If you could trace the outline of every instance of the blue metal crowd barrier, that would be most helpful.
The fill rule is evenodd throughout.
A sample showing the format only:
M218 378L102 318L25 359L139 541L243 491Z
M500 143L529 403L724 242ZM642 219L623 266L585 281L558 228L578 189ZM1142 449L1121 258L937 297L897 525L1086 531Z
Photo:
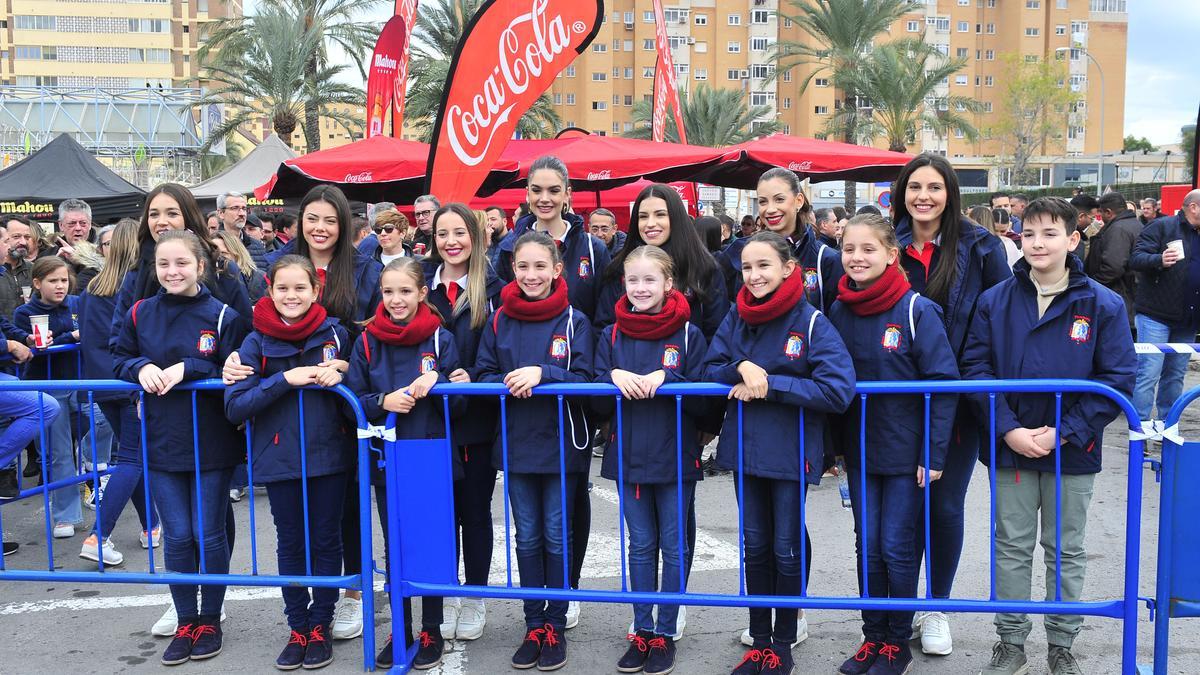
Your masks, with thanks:
M988 443L982 449L996 466L995 404L997 394L1055 395L1057 429L1061 424L1063 393L1099 395L1115 402L1130 423L1130 436L1124 579L1120 596L1109 600L1067 601L1062 598L1061 522L1055 526L1057 584L1053 599L1043 601L999 599L996 590L995 474L991 472L990 591L986 600L964 598L936 599L931 594L927 561L925 597L901 598L836 597L810 595L801 574L801 594L792 597L749 595L745 588L744 523L739 507L739 585L737 593L691 593L682 577L679 593L630 591L627 580L626 551L621 546L621 590L517 587L513 582L511 510L507 479L504 494L506 583L502 586L467 586L458 582L449 440L388 441L386 453L387 508L390 513L388 575L396 632L409 630L400 624L400 603L405 597L440 596L624 603L656 603L726 607L758 607L824 609L968 612L1063 613L1122 619L1122 673L1136 673L1139 552L1144 448L1138 418L1130 401L1114 389L1096 382L1068 380L858 382L857 393L864 402L870 397L884 395L923 395L925 438L929 436L931 396L965 394L987 395L990 406ZM507 422L508 390L501 384L438 384L430 395L442 397L449 433L449 396L497 396L500 410L501 469L507 473L509 449ZM619 391L612 384L548 384L534 388L533 395L556 397L559 421L559 473L565 503L565 442L561 431L565 397L611 396L620 401ZM684 396L726 396L731 388L714 383L663 384L656 395L675 398L677 430ZM1056 517L1061 514L1062 469L1060 446L1055 447ZM618 465L623 465L622 407L617 404L614 422ZM685 510L680 502L678 522L681 578L685 567L682 557ZM417 648L415 643L404 658L396 658L396 672L406 673ZM619 513L624 513L624 479L618 481ZM806 531L804 500L799 501L800 532ZM570 538L565 507L562 522L564 548ZM924 518L929 523L929 484L926 480ZM737 472L738 504L743 503L742 472ZM807 552L801 536L801 570L807 567ZM738 438L738 466L743 466L743 438ZM741 425L743 404L736 404L739 429ZM419 547L406 534L419 531ZM677 447L677 470L682 462L682 444ZM619 517L620 541L624 542L624 521ZM564 555L564 578L571 578L566 568L570 553ZM800 433L800 457L804 457L804 433ZM925 466L929 466L928 440L924 447ZM929 547L929 527L925 528L926 551Z
M24 490L13 500L0 499L0 516L5 506L17 500L39 494L43 496L46 523L47 565L45 570L8 568L0 555L0 582L17 581L96 583L130 583L281 587L298 586L348 589L362 592L364 665L366 670L374 670L375 648L371 503L370 492L371 449L363 437L369 428L358 398L342 384L328 389L313 386L306 389L332 392L344 399L354 415L360 438L357 443L358 464L357 468L362 570L358 573L335 576L312 576L311 564L306 564L306 575L273 575L261 573L258 564L258 547L255 523L254 490L249 491L251 574L208 574L203 547L199 547L199 573L159 572L155 566L155 547L147 546L147 572L115 572L111 566L105 567L101 554L97 571L55 570L49 495L53 490L92 480L94 489L98 489L96 465L91 472ZM138 405L142 405L146 395L138 385L116 380L0 380L0 393L16 391L46 393L67 391L87 392L88 404L96 392L127 392L136 394ZM151 478L146 453L149 430L143 415L139 417L146 514L151 512ZM223 390L223 383L215 379L179 384L174 389L191 392L193 420L198 392ZM305 553L310 560L311 548L307 533L309 518L306 481L302 481L304 492ZM299 395L301 446L306 443L303 411L304 390ZM251 453L252 421L246 424L247 458ZM92 453L95 458L95 411L89 415L89 425L93 432ZM193 444L199 448L200 430L193 424ZM301 476L307 477L305 454L301 452ZM249 485L254 486L252 463L247 463ZM47 448L45 422L42 418L42 447ZM203 539L205 525L202 518L198 528L199 539ZM199 489L199 458L196 454L196 481ZM3 521L0 517L0 544L3 539ZM46 474L43 460L43 479Z

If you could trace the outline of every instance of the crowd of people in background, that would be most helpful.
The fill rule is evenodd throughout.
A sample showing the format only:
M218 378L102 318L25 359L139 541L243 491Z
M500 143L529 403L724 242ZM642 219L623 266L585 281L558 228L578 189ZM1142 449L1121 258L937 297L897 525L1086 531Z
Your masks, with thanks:
M304 196L297 214L252 212L241 193L222 194L207 215L185 187L166 183L149 192L140 217L97 228L85 201L64 200L54 229L15 215L0 222L0 333L26 379L76 379L75 359L47 354L44 346L78 343L84 379L127 379L148 395L97 395L92 409L75 393L0 392L0 497L15 497L19 480L52 482L103 471L102 490L71 484L51 492L52 536L69 540L84 523L83 507L98 510L79 555L104 566L125 564L111 537L126 502L136 507L142 548L163 546L168 571L227 573L236 537L233 506L253 484L265 487L275 525L279 574L358 574L362 568L354 426L332 393L297 390L346 383L374 425L396 412L399 438L441 438L450 428L459 550L467 585L486 585L493 555L492 496L500 469L510 492L521 586L578 589L591 528L589 480L593 454L605 479L624 482L631 589L682 591L690 574L697 526L696 489L706 474L736 472L744 530L746 591L758 595L800 596L820 555L799 520L808 489L845 457L860 556L859 585L873 597L916 597L923 559L932 598L950 598L963 546L966 492L987 441L988 397L935 396L925 439L920 396L884 397L865 421L854 381L1043 378L1090 379L1132 396L1142 420L1164 415L1181 391L1187 355L1135 355L1132 341L1193 342L1200 300L1200 190L1189 193L1179 214L1163 215L1152 198L1135 205L1116 192L1065 199L994 192L988 204L964 209L954 170L944 158L923 153L902 169L890 211L814 207L795 173L777 167L760 176L754 215L691 217L674 188L651 184L634 201L627 232L608 208L575 213L567 167L555 157L538 158L529 172L526 203L513 215L494 205L479 211L424 194L412 202L412 220L387 201L356 215L338 187L320 185ZM995 398L997 509L997 599L1029 599L1036 522L1054 518L1055 451L1062 453L1061 599L1079 600L1084 578L1083 536L1106 425L1119 410L1096 395L1066 394L1057 426L1052 394ZM289 586L281 591L289 634L275 666L320 668L333 660L332 641L356 638L364 630L360 594ZM863 642L848 649L840 673L880 675L910 672L914 637L927 655L953 652L950 618L943 612L863 611ZM171 585L172 605L151 631L172 639L161 657L165 665L216 657L222 649L223 586ZM447 640L477 640L487 624L486 606L476 598L426 598L394 623L398 644L418 644L415 669L441 664ZM792 649L810 634L803 610L752 608L733 675L793 673ZM686 623L685 607L637 604L616 666L620 672L670 673ZM579 602L526 600L512 667L555 670L567 662L566 631L580 622ZM996 675L1026 672L1027 615L998 614L995 650L980 672ZM615 384L624 398L565 403L562 428L554 401L529 396L538 383L591 381ZM654 398L660 385L691 380L730 384L729 400L689 400L679 429L654 421L675 416L675 403ZM1060 675L1083 672L1071 650L1083 617L1048 615L1049 672ZM502 382L511 394L502 442L499 407L476 396L435 403L429 392L438 382ZM200 394L194 407L178 384L221 376L227 390ZM370 471L386 540L386 487L379 468ZM623 457L614 452L617 404L623 410ZM566 475L559 474L559 434L567 444ZM925 548L924 490L929 500L930 549ZM248 454L240 424L255 419ZM376 664L394 660L390 635ZM139 418L152 430L142 448Z

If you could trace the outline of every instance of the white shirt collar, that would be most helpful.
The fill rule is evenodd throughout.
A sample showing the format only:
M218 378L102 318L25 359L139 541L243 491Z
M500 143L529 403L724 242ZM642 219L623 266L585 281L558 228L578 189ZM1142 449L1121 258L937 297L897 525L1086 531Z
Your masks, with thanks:
M436 289L443 284L441 274L442 276L443 265L439 265L434 274L431 286L431 290ZM452 281L457 284L461 290L466 288L468 276L464 274L463 276Z

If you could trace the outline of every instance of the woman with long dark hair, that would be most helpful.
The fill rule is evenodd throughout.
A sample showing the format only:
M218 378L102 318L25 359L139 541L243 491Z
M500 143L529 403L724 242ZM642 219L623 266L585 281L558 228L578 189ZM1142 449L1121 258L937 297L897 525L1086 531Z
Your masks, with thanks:
M904 166L892 189L896 235L902 252L901 261L914 291L941 305L946 331L960 367L967 331L981 293L1012 275L1001 240L962 216L958 177L947 159L937 154L923 153ZM927 553L932 573L927 581L935 598L949 598L963 545L965 494L979 454L980 432L987 420L977 420L966 405L959 405L942 478L930 486L930 524L931 548ZM948 619L943 612L918 613L915 625L921 634L922 650L928 654L949 654L953 648ZM924 548L924 527L918 527L918 547Z

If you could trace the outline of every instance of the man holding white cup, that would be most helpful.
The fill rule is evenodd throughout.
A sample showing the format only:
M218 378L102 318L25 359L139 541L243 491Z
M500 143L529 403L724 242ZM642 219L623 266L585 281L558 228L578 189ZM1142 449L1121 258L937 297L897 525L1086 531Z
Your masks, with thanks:
M1147 225L1139 236L1130 259L1130 267L1138 273L1135 294L1135 323L1138 341L1145 343L1194 343L1197 331L1200 308L1200 190L1192 190L1185 198L1179 215L1160 218ZM1181 393L1189 354L1138 354L1138 373L1132 401L1142 420L1163 419Z

